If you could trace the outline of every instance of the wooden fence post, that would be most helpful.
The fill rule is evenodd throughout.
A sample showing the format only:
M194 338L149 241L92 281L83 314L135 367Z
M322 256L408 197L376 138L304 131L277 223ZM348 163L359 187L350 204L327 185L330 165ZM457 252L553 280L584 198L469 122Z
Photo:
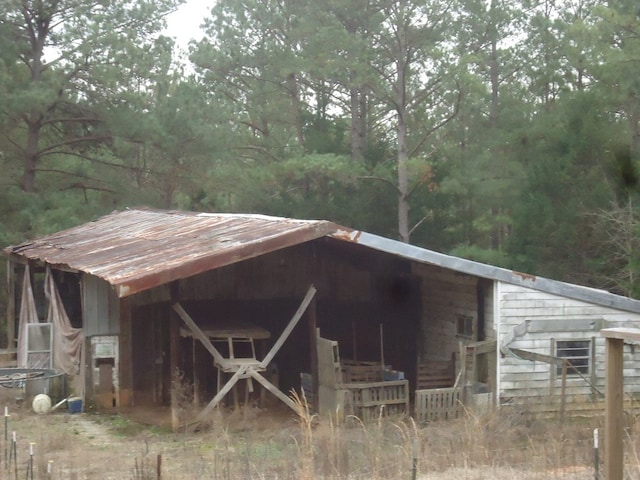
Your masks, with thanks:
M605 416L605 479L610 480L623 480L623 370L622 366L623 360L623 340L618 338L606 338L606 361L605 365L606 373L605 407L606 411Z
M606 338L605 352L606 356L605 367L606 382L605 397L605 479L610 480L623 480L624 462L623 422L624 414L623 389L623 354L624 340L640 341L640 329L626 328L601 329L600 335Z

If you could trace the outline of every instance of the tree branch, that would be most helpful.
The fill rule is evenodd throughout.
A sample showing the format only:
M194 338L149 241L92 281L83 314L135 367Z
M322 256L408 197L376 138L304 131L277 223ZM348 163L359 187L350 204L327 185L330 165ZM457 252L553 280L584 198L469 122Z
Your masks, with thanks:
M441 128L455 118L458 114L461 101L462 97L462 91L457 81L456 83L458 86L458 93L456 101L453 112L448 116L428 130L423 134L420 140L417 144L409 153L409 157L414 156L418 150L422 147L430 135L434 132Z
M402 193L396 185L392 182L391 181L381 177L369 176L359 176L355 178L366 180L374 180L379 181L385 183L393 188L398 194Z

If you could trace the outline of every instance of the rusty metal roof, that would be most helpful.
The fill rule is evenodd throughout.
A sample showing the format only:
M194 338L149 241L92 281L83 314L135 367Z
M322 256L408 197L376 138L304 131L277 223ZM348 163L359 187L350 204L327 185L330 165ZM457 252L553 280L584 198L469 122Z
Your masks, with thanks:
M149 210L145 209L114 212L95 221L44 237L6 248L5 253L44 262L55 266L84 272L100 277L115 287L119 297L125 297L173 281L325 236L337 240L356 244L415 262L434 265L470 275L522 286L566 297L629 311L640 312L640 301L605 291L522 273L457 257L451 256L362 231L345 228L328 221L292 219L251 214L226 214Z
M103 279L115 287L119 297L125 297L176 280L321 237L335 230L336 226L328 221L300 220L249 214L217 214L175 211L141 210L133 209L111 213L94 221L34 240L6 248L5 252L56 266L88 273Z

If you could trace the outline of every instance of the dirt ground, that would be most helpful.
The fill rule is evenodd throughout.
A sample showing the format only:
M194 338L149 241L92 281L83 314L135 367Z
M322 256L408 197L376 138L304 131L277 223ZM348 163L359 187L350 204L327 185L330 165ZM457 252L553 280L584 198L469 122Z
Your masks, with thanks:
M4 418L7 433L6 438L0 435L0 478L7 469L9 478L30 478L33 470L33 478L62 479L142 479L251 478L268 478L259 475L260 464L251 460L249 465L247 452L235 453L237 439L248 435L258 441L266 436L279 437L279 442L295 447L295 441L289 434L295 435L298 428L293 411L276 410L267 415L255 410L218 412L219 425L195 433L171 432L169 408L121 409L118 413L85 411L81 413L70 413L64 405L53 412L38 415L27 404L5 403L8 409L8 416ZM243 474L248 469L254 472L250 478ZM13 440L14 431L16 436L15 448Z
M18 466L17 478L29 478L30 446L33 450L33 479L132 479L136 480L157 479L296 479L327 478L362 479L366 478L405 479L412 478L410 463L405 458L402 466L381 465L373 476L370 471L359 475L355 465L350 474L341 474L340 468L322 467L322 473L313 473L299 459L304 441L299 437L299 427L293 415L279 417L277 423L273 417L258 418L260 414L254 412L243 418L230 413L225 425L210 432L199 432L192 434L174 434L164 427L152 426L138 422L149 416L149 412L127 412L133 416L84 413L71 414L64 411L39 415L25 409L12 410L8 420L9 442L0 442L6 453L8 446L9 456L4 465L10 479ZM485 466L439 468L432 472L419 471L418 478L422 480L459 479L533 480L552 479L580 479L593 477L593 471L584 465L528 470L526 465L506 466ZM12 459L11 432L17 431L16 454ZM373 454L368 462L375 462L377 455Z
M547 438L544 433L550 426L495 419L472 419L450 424L445 423L417 426L407 418L392 419L366 425L356 420L341 426L318 422L313 416L301 417L283 405L265 410L255 408L215 410L208 425L196 433L172 432L170 428L170 412L168 408L123 409L117 413L85 411L71 414L64 405L54 412L35 414L30 405L16 403L15 397L0 397L0 413L5 405L9 414L5 419L5 437L0 428L0 478L69 479L175 479L345 479L413 479L412 437L418 437L417 477L421 480L460 479L530 480L557 479L575 480L594 477L594 473L589 461L592 457L589 435L592 430L591 422L579 427L585 438L576 440L576 430L567 433L555 432ZM640 469L634 469L625 478L640 479ZM15 454L12 437L16 431Z

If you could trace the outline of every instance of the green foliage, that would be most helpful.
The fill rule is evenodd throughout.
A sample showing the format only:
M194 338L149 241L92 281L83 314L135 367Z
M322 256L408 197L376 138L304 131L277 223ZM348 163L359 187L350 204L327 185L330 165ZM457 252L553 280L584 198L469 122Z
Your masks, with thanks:
M376 231L381 223L376 206L385 195L385 190L378 185L363 179L366 173L362 166L355 163L348 157L329 154L311 154L282 160L275 165L262 165L253 161L246 164L230 163L220 165L206 187L198 190L188 198L181 198L181 207L198 210L240 212L257 212L285 217L327 219L352 227ZM387 195L393 203L393 190L389 189Z
M615 161L611 151L615 146L617 134L615 126L610 124L605 117L597 113L601 107L596 96L589 94L576 94L561 104L552 112L540 114L523 141L526 145L527 178L514 215L515 220L509 252L519 260L517 268L556 278L575 281L589 275L589 259L593 258L597 233L593 229L593 223L585 214L607 206L615 199L614 179L611 174Z
M634 1L598 2L503 1L345 0L274 2L230 0L216 3L206 23L204 39L191 45L191 65L177 70L172 41L160 35L163 19L180 0L22 2L5 0L0 15L0 241L5 245L72 226L126 205L232 212L246 211L305 218L322 218L391 237L398 237L400 204L406 201L408 230L413 243L502 266L638 295L637 214L640 147L639 19ZM50 48L45 52L29 33L31 27Z

